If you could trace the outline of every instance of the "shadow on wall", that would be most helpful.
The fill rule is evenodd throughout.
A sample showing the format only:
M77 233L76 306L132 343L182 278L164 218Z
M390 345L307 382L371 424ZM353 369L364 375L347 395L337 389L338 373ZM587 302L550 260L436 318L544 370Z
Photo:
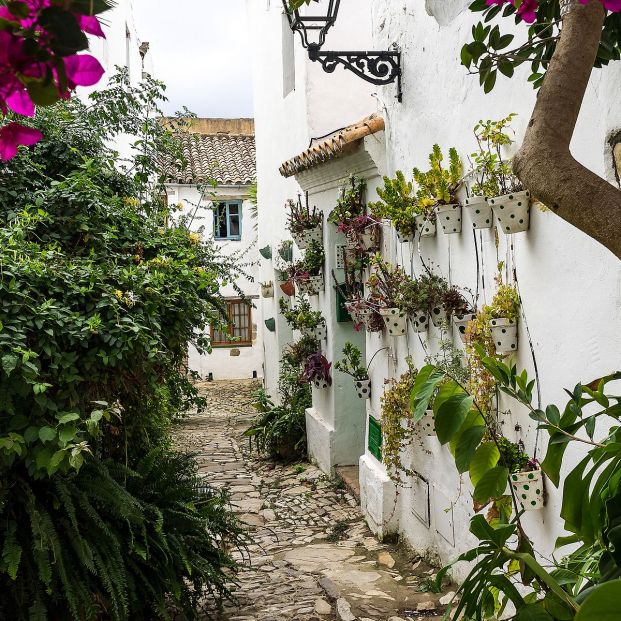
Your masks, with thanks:
M471 4L471 0L426 0L425 7L428 15L433 16L441 27L449 25L453 20Z

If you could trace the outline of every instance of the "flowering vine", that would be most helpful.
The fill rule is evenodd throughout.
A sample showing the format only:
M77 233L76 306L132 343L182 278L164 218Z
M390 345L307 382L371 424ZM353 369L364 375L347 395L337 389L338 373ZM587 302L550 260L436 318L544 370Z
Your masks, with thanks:
M532 23L536 20L539 7L539 0L486 0L486 6L510 4L514 5L517 10L517 14L527 23ZM605 6L603 7L612 12L621 12L621 0L598 0ZM591 0L579 0L583 4L588 4Z
M61 99L68 99L77 86L90 86L96 84L102 77L104 70L98 60L89 54L78 54L88 48L87 34L105 38L97 15L110 8L109 0L18 0L10 2L0 2L0 92L0 118L6 118L9 114L33 118L36 106L49 106ZM0 159L6 161L14 157L20 145L33 145L43 138L41 132L12 120L0 127Z

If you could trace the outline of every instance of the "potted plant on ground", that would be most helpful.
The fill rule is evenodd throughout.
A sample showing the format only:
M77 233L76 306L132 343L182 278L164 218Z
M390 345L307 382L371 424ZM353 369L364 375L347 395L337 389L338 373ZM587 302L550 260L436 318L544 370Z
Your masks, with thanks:
M397 171L394 179L384 176L384 188L378 188L377 193L381 201L368 205L373 215L378 219L389 219L397 232L399 243L408 243L414 240L416 229L417 201L413 191L413 184L406 181L402 171Z
M463 165L455 148L449 149L449 164L447 168L443 167L444 156L439 145L435 144L429 158L430 168L428 172L423 172L416 168L413 170L414 179L418 186L417 196L419 207L426 210L433 208L445 234L461 233L462 223L462 209L457 198L456 194L463 181ZM422 230L421 236L426 232L430 234L430 227L424 224L426 213L418 215Z
M306 249L311 241L322 243L323 212L318 211L316 207L310 208L308 198L308 193L306 193L306 199L304 205L299 195L297 203L290 199L287 202L287 206L290 210L288 218L288 227L297 246L302 250Z
M349 179L347 184L341 188L339 198L335 207L328 216L327 221L338 227L349 223L356 218L365 214L365 202L364 198L366 187L366 181L353 175Z
M530 457L525 451L522 443L514 443L503 436L499 436L496 441L500 454L500 461L509 471L510 484L516 499L520 504L523 510L530 511L542 509L545 505L544 482L543 473L537 460Z
M274 284L271 280L267 282L260 283L262 296L264 298L274 298Z
M520 311L520 300L518 291L514 285L504 284L499 272L497 279L498 289L489 307L485 309L490 318L489 323L497 355L505 355L517 351L518 345L518 323Z
M309 301L305 298L301 298L296 306L290 307L282 297L279 301L281 313L290 327L301 332L303 336L311 336L319 341L327 339L327 333L325 320L320 311L316 311L312 309Z
M315 295L324 290L324 281L323 270L325 259L324 249L321 243L313 239L309 244L307 248L303 259L292 266L292 276L301 294Z
M407 316L404 310L398 306L398 301L401 288L408 278L402 268L384 262L378 256L371 260L374 270L367 283L373 297L378 301L380 314L383 318L389 334L393 336L402 336L406 334L407 328Z
M356 390L360 399L369 399L371 395L371 381L368 374L368 368L362 364L362 355L360 349L350 342L346 342L343 349L343 360L335 362L335 369L350 376L354 379Z
M305 382L313 383L316 388L321 389L325 389L332 385L331 369L332 365L321 352L315 352L308 357L305 363L302 378Z
M487 199L491 206L499 228L506 234L511 234L528 230L530 222L530 193L513 173L511 161L503 159L502 148L510 145L514 142L507 130L511 130L510 124L516 115L512 114L498 121L487 121L482 123L481 134L486 143L486 147L490 154L494 156L491 172L500 195L491 196Z

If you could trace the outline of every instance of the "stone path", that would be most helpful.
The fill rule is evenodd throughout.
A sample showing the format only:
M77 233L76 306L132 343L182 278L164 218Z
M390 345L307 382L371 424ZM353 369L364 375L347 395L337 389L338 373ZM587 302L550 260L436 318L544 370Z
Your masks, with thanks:
M380 544L367 528L356 501L341 482L330 480L311 464L283 465L275 464L249 451L248 442L242 435L253 415L251 401L258 384L251 382L215 382L200 386L209 401L208 413L187 419L176 430L176 443L179 448L197 453L200 472L209 484L230 489L235 510L252 531L252 543L248 552L250 558L237 557L247 565L239 577L236 605L229 605L216 618L229 621L314 621L338 619L342 621L399 621L403 619L442 618L445 602L451 597L426 592L434 570L401 546Z

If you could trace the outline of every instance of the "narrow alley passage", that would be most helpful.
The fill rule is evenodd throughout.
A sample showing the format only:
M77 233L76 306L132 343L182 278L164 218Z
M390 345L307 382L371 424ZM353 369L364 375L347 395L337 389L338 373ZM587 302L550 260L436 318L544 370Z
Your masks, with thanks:
M235 510L251 530L251 543L246 561L248 567L240 573L236 605L228 605L218 618L229 621L268 621L338 619L342 621L367 620L395 621L419 618L441 618L450 596L431 593L429 587L434 571L424 561L399 546L380 544L367 528L354 497L339 480L330 480L311 464L282 465L273 463L250 451L247 439L242 436L253 415L252 394L258 384L251 382L213 382L201 387L209 401L208 412L185 420L176 430L176 447L196 453L201 473L209 484L230 489Z

